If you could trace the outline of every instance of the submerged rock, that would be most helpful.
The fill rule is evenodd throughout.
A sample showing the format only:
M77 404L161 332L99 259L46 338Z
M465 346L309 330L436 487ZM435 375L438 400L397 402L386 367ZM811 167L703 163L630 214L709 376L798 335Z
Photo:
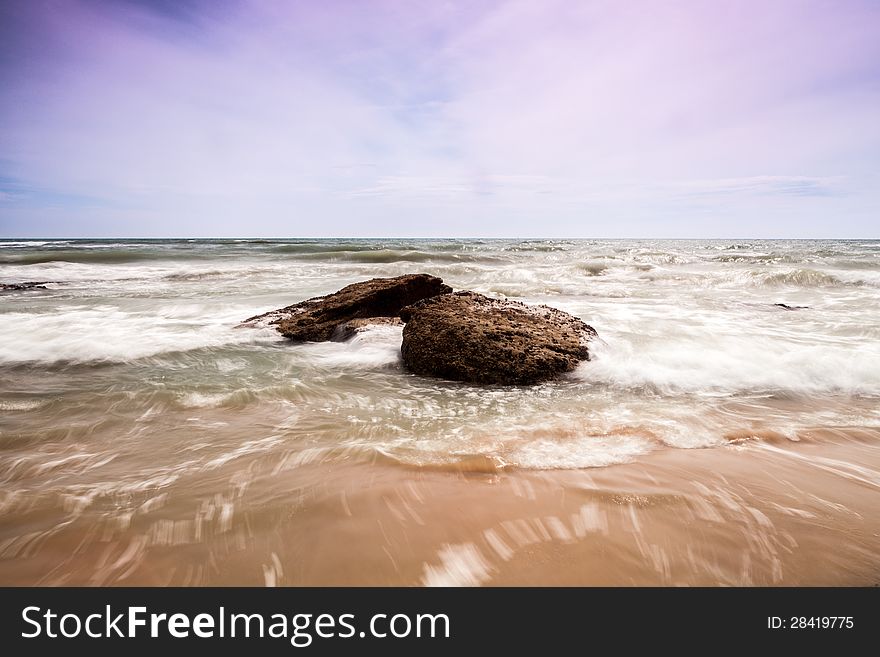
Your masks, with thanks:
M474 383L527 384L549 379L561 373L574 369L580 361L589 360L588 342L597 335L594 329L579 319L560 310L544 306L530 306L514 301L494 299L477 293L466 291L432 297L401 309L400 316L405 322L401 352L404 364L414 373Z
M391 278L377 278L350 285L332 294L314 298L257 316L245 320L240 326L259 326L274 325L282 335L296 342L311 341L344 340L354 335L361 326L351 325L352 320L396 317L402 308L427 298L451 292L452 288L444 284L441 279L427 274L410 274Z
M30 282L25 282L13 284L0 284L0 291L17 291L33 289L49 289L45 286L49 281L28 281Z

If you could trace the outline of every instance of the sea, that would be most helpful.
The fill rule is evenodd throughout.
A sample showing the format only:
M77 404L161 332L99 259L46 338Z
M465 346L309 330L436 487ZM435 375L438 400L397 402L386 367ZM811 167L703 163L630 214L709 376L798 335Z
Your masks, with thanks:
M0 284L40 283L40 287L0 292L0 580L7 584L698 584L877 583L880 555L880 240L255 239L0 239ZM401 327L379 325L346 342L291 344L271 328L240 328L241 320L370 278L422 272L438 276L454 288L563 309L597 330L590 360L557 380L531 386L478 386L412 375L400 363ZM854 544L848 561L828 570L792 565L811 544L817 559L844 538ZM546 561L561 550L571 557L555 570ZM607 542L587 546L590 535Z

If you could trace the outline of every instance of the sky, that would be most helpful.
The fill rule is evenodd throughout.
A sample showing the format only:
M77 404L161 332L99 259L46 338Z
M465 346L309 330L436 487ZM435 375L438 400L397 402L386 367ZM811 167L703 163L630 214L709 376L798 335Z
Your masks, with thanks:
M759 237L880 238L880 2L786 0L436 1L4 0L0 5L0 237L670 237L715 238Z

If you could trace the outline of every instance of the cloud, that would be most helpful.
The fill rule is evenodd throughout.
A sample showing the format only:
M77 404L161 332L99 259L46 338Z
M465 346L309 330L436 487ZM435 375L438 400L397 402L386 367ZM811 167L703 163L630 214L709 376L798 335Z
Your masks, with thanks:
M824 197L841 193L840 188L842 181L840 177L773 176L752 176L750 177L687 181L673 185L686 195L701 196L736 195L758 195L808 197Z
M508 175L472 173L468 176L451 177L433 176L390 176L379 178L374 185L350 191L351 196L432 198L430 197L463 198L478 196L489 196L504 193L535 194L548 194L558 188L558 183L552 179L543 176L527 175Z
M842 7L809 2L673 3L545 2L449 3L158 3L78 1L51 6L22 2L10 5L0 38L0 79L3 83L0 179L14 180L26 194L5 195L0 230L11 235L62 229L67 234L366 235L458 231L469 234L645 234L723 234L736 217L738 230L767 231L769 212L779 233L821 234L833 212L836 229L865 235L880 209L880 126L875 119L880 102L880 6L853 2ZM755 218L755 203L766 203L763 219Z

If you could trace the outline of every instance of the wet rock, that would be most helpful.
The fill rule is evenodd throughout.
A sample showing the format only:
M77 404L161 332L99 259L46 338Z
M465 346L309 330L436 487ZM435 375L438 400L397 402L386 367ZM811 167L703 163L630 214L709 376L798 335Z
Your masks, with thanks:
M281 334L294 341L324 341L352 336L358 327L342 328L348 323L355 320L396 317L403 307L433 296L451 292L451 288L443 283L441 279L427 274L409 274L392 278L377 278L350 285L332 294L311 299L244 320L240 326L259 326L274 325Z
M400 316L405 322L401 352L404 364L414 373L474 383L527 384L549 379L575 368L580 361L589 360L588 342L597 335L594 329L579 319L560 310L544 306L530 306L514 301L494 299L477 293L465 291L433 297L401 309Z
M31 281L30 282L26 282L11 284L0 284L0 291L17 291L33 289L48 289L46 285L48 281L39 282Z
M792 310L807 309L810 307L804 306L792 306L787 304L781 303L775 303L774 306L782 308L786 310Z

